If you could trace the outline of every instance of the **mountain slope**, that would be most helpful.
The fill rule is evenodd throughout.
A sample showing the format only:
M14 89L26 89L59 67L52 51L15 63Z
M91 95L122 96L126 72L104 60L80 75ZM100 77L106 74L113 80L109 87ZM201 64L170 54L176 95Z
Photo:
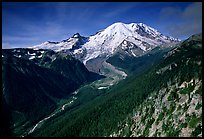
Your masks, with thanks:
M74 58L68 54L63 52L55 52L52 50L39 49L39 50L24 48L16 48L16 49L9 50L11 49L5 50L7 49L3 50L3 57L5 52L6 55L17 57L19 58L28 60L34 63L39 66L46 68L48 68L63 75L67 77L71 80L74 80L76 83L81 84L95 80L102 77L95 73L89 72L83 64L78 60Z
M156 136L165 137L165 136L172 137L179 137L177 136L186 137L193 137L202 136L201 132L202 130L202 91L201 89L202 81L198 79L193 79L189 82L183 82L179 87L177 83L172 85L170 82L168 88L161 88L158 93L154 92L140 105L133 111L132 124L129 119L125 122L119 126L119 131L116 133L114 133L110 136L128 136L137 137L141 136L158 137Z
M55 53L54 51L46 50L20 49L10 49L2 51L2 81L3 91L2 100L3 104L1 108L3 109L2 114L4 118L2 119L7 119L4 117L12 117L8 122L13 133L17 135L23 132L27 128L41 119L46 115L50 113L57 108L57 104L60 100L64 98L68 98L71 94L73 92L82 85L86 83L91 82L102 77L94 73L89 72L81 62L75 59L68 55L64 55L60 53Z
M175 136L190 137L202 136L202 76L201 72L202 64L201 60L202 56L201 49L202 51L202 34L198 34L191 37L182 43L180 47L176 48L168 53L165 60L158 67L159 70L156 71L156 76L163 77L167 78L167 84L158 90L151 93L148 98L133 110L133 114L126 119L118 128L119 128L115 134L115 132L110 136L149 136L153 137L158 136Z
M9 125L20 126L24 125L29 127L29 123L25 122L28 121L32 123L37 121L47 114L48 114L56 108L56 100L67 96L73 91L77 88L77 84L74 82L48 69L43 68L36 65L28 61L23 61L20 59L13 57L3 60L3 69L2 73L3 77L2 79L3 83L2 82L3 88L3 100L8 106L9 112L8 114L13 118ZM22 118L16 118L20 116ZM8 115L4 115L5 117ZM1 106L4 107L6 106Z
M135 75L145 71L146 70L148 70L148 68L158 63L163 60L166 53L172 49L174 48L170 47L168 48L157 47L146 53L141 56L136 57L132 57L132 56L126 54L122 51L116 53L112 56L107 59L106 61L114 66L115 66L123 70L130 75L133 74Z
M142 114L143 107L138 108L147 100L147 98L155 93L158 97L163 94L159 91L165 88L169 90L167 95L172 94L169 92L173 92L173 95L169 99L170 103L176 102L177 105L184 95L179 95L179 100L172 89L176 86L181 86L185 82L195 81L192 93L192 88L186 90L185 88L178 90L177 95L181 90L185 93L189 93L191 98L195 96L194 94L197 89L199 97L196 101L197 103L200 99L200 95L202 88L200 87L202 78L201 69L202 71L202 64L201 60L202 56L202 34L196 35L183 42L180 46L170 51L165 55L165 59L149 69L144 74L137 76L131 76L111 88L104 91L104 95L88 103L84 106L75 110L74 109L68 110L56 119L54 119L43 126L32 134L29 136L109 136L116 132L115 136L129 136L135 133L130 127L134 124L132 117L135 116L135 111L139 110ZM200 129L199 125L200 121L199 114L195 120L195 116L190 117L190 127L194 127L194 131L193 136L197 136ZM150 113L150 119L146 121L148 123L142 136L149 136L148 132L153 122L152 115ZM174 134L184 136L176 131L171 132L167 129L164 135L166 136ZM193 107L193 99L189 100L186 106ZM167 107L167 110L170 115L175 109L175 108ZM172 125L165 124L164 130L167 128L171 129ZM165 121L165 118L162 116L160 121ZM125 128L123 128L126 123L129 125ZM169 102L164 99L164 104ZM183 124L180 128L186 128ZM185 119L187 119L187 115L185 115ZM155 136L159 136L162 134L158 134ZM177 120L175 116L173 119ZM120 133L121 128L123 132ZM198 91L197 88L201 88ZM196 124L193 122L196 121Z

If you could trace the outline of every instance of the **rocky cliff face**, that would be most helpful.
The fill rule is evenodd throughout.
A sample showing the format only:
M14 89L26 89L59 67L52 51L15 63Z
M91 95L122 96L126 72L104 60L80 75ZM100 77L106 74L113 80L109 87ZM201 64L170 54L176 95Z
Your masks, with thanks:
M130 132L128 136L135 137L143 136L148 137L153 137L158 136L163 137L168 136L172 137L175 136L188 137L193 136L197 136L202 137L202 89L201 91L202 84L202 80L197 79L193 79L189 82L184 82L180 85L176 84L172 84L169 82L168 88L162 88L159 92L155 92L150 95L143 103L134 110L132 119L134 123L125 123L121 128L118 133L113 134L110 136L123 136L125 132Z

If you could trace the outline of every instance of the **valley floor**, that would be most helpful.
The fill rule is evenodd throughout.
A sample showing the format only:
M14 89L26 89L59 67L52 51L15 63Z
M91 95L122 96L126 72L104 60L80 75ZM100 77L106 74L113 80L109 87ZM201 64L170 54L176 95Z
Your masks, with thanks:
M105 61L102 64L101 72L102 70L101 74L107 77L104 79L99 80L94 82L93 85L94 86L98 88L99 89L103 89L108 88L113 85L118 83L121 80L126 78L127 76L127 74L123 71L115 67L109 63Z
M103 75L107 77L93 82L84 86L83 86L71 94L73 94L70 98L62 100L60 103L58 108L48 116L41 120L32 127L30 128L22 135L20 136L22 137L26 136L32 133L37 129L39 128L47 121L51 118L56 118L58 114L59 114L67 108L71 106L78 99L78 95L76 94L80 93L80 90L84 90L84 87L90 87L94 89L94 90L98 89L96 90L106 89L113 85L118 83L121 80L125 79L127 76L127 75L124 71L120 70L109 63L108 64L105 60L102 64L101 73Z

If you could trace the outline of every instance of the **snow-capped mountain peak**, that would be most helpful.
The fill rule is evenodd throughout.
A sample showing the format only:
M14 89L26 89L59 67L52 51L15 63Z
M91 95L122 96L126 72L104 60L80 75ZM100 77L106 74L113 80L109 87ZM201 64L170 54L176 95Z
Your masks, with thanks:
M78 38L82 36L78 33L77 33L73 35L73 38Z
M39 45L37 45L29 48L36 48L40 49L38 48L45 49L51 49L57 52L60 51L65 50L69 50L74 49L74 47L78 48L87 41L87 38L82 36L78 33L75 34L71 37L67 39L60 42L55 42L47 41Z
M155 29L143 23L134 23L126 24L121 22L117 22L98 32L94 35L88 37L84 37L77 33L68 39L60 42L46 42L36 46L33 46L36 48L51 49L55 51L70 50L73 54L73 55L83 62L84 64L91 59L93 59L102 55L106 55L107 57L113 54L121 44L125 41L129 42L144 51L150 50L158 45L164 44L167 43L178 42L179 40L172 37L166 36L165 36L161 33Z
M144 28L144 31L153 35L161 35L161 33L155 29L151 27L146 25L147 24L142 23L138 23L138 27L139 25L143 30Z

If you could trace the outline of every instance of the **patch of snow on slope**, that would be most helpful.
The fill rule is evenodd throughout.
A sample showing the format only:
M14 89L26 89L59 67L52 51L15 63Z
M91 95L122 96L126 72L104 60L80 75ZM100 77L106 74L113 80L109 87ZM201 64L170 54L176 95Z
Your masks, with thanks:
M107 87L100 87L98 88L99 90L109 88Z
M73 54L76 54L83 53L83 49L82 48L74 50Z
M32 56L28 59L31 60L35 58L35 56Z
M37 54L33 53L31 54L28 50L28 55L34 56L35 55Z
M135 57L137 56L133 53L132 49L131 52L134 57Z
M38 58L42 58L42 55L41 55L39 56L38 57Z

